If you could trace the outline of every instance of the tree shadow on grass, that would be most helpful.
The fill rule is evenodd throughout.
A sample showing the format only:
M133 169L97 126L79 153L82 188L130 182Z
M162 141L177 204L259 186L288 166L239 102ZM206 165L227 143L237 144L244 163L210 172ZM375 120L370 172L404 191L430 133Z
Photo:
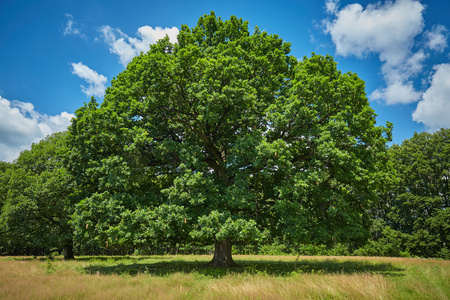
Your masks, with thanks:
M32 261L38 259L34 257L4 257L6 258L2 258L2 260L9 261L7 260L16 261Z
M302 260L294 262L278 261L246 261L245 264L250 272L258 274L260 273L278 276L285 276L295 274L356 274L361 273L380 274L384 276L403 276L404 269L394 266L390 263L378 263L367 261L359 261L349 260L345 261L333 259L328 259L324 260Z
M137 257L131 256L79 256L75 257L74 261L93 262L112 262L117 261L117 262L126 260L135 261L140 261L149 260L149 258L154 259L161 259L166 260L170 258L166 256L141 256ZM2 260L26 261L34 261L36 260L41 261L45 261L49 260L49 256L41 256L37 257L7 257ZM61 256L53 258L55 260L62 260Z
M134 276L142 274L147 274L157 276L165 276L176 273L192 274L214 278L220 278L227 275L234 274L257 274L267 276L280 276L285 277L300 274L355 274L362 273L379 274L392 277L403 276L404 269L396 267L389 263L378 263L367 261L355 261L351 260L345 261L332 259L320 260L282 261L236 261L239 265L238 267L228 268L217 268L205 266L208 261L167 260L167 258L161 257L164 261L152 263L144 263L134 259L130 259L129 263L123 262L107 266L99 264L92 264L85 268L86 274L109 275L127 275Z
M165 260L170 259L170 257L161 255L162 256L155 256L157 255L149 256L131 256L128 255L124 256L82 256L76 257L76 260L79 261L91 262L100 261L122 261L126 260L135 261L142 261L151 259L154 260Z

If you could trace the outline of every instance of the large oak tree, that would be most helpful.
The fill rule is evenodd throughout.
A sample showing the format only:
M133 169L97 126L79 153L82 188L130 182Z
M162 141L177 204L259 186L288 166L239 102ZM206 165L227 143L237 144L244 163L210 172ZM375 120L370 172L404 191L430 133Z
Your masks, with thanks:
M367 238L368 220L367 210L376 197L376 192L389 179L386 146L391 134L391 125L377 127L374 113L366 98L364 82L354 73L341 74L331 56L313 55L300 61L290 55L290 45L277 36L259 30L249 31L248 23L234 17L224 21L212 14L201 16L196 27L183 26L174 45L166 37L150 47L149 51L138 56L112 82L100 107L94 100L78 110L70 131L72 150L71 167L86 192L86 198L78 204L75 220L76 234L79 238L93 238L107 247L163 241L178 243L190 239L216 244L212 266L234 266L231 252L232 242L255 241L274 236L292 244L311 243L357 242Z

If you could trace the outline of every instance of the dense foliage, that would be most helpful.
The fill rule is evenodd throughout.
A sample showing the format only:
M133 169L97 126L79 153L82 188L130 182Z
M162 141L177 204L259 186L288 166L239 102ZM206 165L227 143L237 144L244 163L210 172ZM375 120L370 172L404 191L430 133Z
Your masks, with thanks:
M175 45L164 38L136 58L112 82L101 105L93 99L78 110L69 132L52 135L21 154L14 163L0 163L0 251L5 254L49 253L53 250L65 250L69 259L73 241L76 253L95 254L155 253L168 251L189 253L214 249L213 266L232 266L232 243L235 251L274 254L278 252L391 255L412 255L442 257L448 256L448 229L449 130L443 130L435 134L421 133L399 146L386 147L391 135L391 125L375 127L375 114L366 97L364 82L352 73L341 74L331 56L314 55L299 60L289 54L290 45L277 36L256 30L250 34L248 23L234 17L224 21L212 14L201 17L194 29L183 25Z
M0 175L0 182L2 182L1 194L2 208L0 218L0 233L2 240L0 244L0 250L10 253L19 253L24 254L48 252L53 249L58 250L63 250L66 258L73 258L73 230L69 221L74 211L74 205L77 201L75 180L72 175L68 172L64 162L64 158L68 150L66 137L68 133L57 133L48 137L37 144L33 144L31 150L23 151L14 164L2 164L3 171Z
M161 242L183 243L194 241L216 245L215 264L231 265L231 242L260 242L264 239L278 238L287 244L351 242L356 244L366 239L370 224L367 212L379 189L388 181L386 143L390 136L390 128L375 127L375 115L365 96L364 82L352 73L342 74L331 57L313 56L300 61L289 55L290 46L277 36L268 34L257 29L250 35L247 23L234 17L224 21L212 14L201 17L194 28L182 27L176 44L171 44L167 37L151 47L150 51L135 58L119 76L113 80L100 107L94 100L78 110L70 130L71 157L70 165L87 195L77 206L74 221L76 237L112 247L139 247Z
M373 217L377 220L374 227L372 240L362 253L388 256L411 255L425 257L435 257L450 258L449 246L450 240L450 192L449 188L450 180L450 129L442 129L432 134L425 132L416 134L410 139L405 141L400 145L394 145L389 149L390 155L397 173L398 181L387 194L381 194L381 200L373 213Z

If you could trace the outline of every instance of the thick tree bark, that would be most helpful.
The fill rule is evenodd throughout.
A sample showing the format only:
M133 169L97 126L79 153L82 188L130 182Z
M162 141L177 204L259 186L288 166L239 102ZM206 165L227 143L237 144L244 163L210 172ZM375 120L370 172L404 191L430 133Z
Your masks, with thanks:
M212 260L208 265L215 267L234 267L238 266L234 261L232 257L232 247L231 238L227 238L227 239L220 241L219 241L215 243L215 247L214 256Z
M64 260L70 260L74 259L73 244L73 242L71 241L65 244L63 248L63 254Z

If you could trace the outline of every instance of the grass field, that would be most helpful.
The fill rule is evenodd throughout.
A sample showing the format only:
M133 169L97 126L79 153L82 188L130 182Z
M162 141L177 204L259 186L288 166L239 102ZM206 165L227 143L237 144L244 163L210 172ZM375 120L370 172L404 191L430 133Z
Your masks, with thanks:
M301 257L296 261L296 256L233 256L240 267L231 269L222 269L208 268L203 266L212 256L179 256L78 257L75 261L50 260L46 258L18 257L0 257L0 299L189 299L450 299L450 261L443 261L402 258L329 257Z

